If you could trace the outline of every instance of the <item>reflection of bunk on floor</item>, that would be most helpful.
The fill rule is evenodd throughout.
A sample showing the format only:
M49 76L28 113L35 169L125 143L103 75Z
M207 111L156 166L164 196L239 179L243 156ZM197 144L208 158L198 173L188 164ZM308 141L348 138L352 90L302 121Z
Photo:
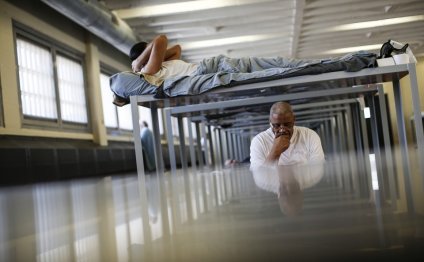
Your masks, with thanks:
M379 94L379 107L384 145L384 151L380 152L379 145L375 142L379 135L377 129L379 120L373 115L371 123L372 137L374 144L374 152L379 159L384 158L389 163L393 163L392 149L390 142L389 127L383 90L378 83L393 82L393 87L397 120L404 119L400 85L399 80L409 74L412 97L414 117L415 123L420 123L421 119L419 96L416 74L415 64L404 64L402 65L382 67L371 69L364 69L358 72L334 72L316 75L309 75L219 89L200 95L179 97L164 99L154 99L152 95L135 96L131 97L131 102L138 173L140 181L144 181L144 172L138 122L139 116L137 106L151 107L155 147L156 164L159 175L163 175L164 167L158 121L158 107L164 110L167 138L171 170L174 174L177 168L171 121L171 116L178 117L178 125L181 161L184 172L188 171L184 137L183 117L187 117L190 122L204 120L206 115L215 119L209 123L219 124L216 118L228 116L233 112L247 111L246 108L255 109L265 105L266 110L260 114L267 116L270 104L277 101L289 101L297 111L307 109L314 111L336 111L343 118L338 118L341 126L336 135L328 130L333 128L331 123L325 118L312 120L316 122L320 120L322 124L327 130L320 134L328 146L328 150L350 150L349 157L355 159L354 150L360 150L363 155L368 155L367 135L364 129L365 121L357 97L365 97L371 106L371 110L375 113L374 99L369 99L372 95ZM408 150L404 121L397 121L404 177L407 197L408 210L413 211L411 189ZM198 167L193 163L198 162L201 169L203 164L202 157L198 146L196 152L191 125L188 129L190 158L193 170ZM383 177L383 172L379 172L379 182L388 179L390 197L392 205L396 205L397 194L394 171L390 167L387 171L387 177ZM350 169L363 169L367 181L355 178L342 183L354 183L349 187L354 187L356 183L367 183L371 187L369 159L364 158L358 162L364 164L356 166L351 164ZM223 148L229 143L243 142L228 136L226 125L221 125L217 137L227 143L219 143L214 150L218 150L221 156L225 155ZM424 159L424 142L423 127L415 124L415 131L418 150L418 159ZM196 122L196 145L200 145L200 136L199 123ZM335 136L346 138L346 146L338 148L339 144ZM222 167L225 158L215 161L215 166ZM424 179L424 166L420 166L419 171ZM238 131L243 130L247 127L239 126ZM234 125L227 130L236 130ZM255 124L250 123L248 128L252 128ZM352 173L361 174L361 170ZM255 117L264 121L263 117Z

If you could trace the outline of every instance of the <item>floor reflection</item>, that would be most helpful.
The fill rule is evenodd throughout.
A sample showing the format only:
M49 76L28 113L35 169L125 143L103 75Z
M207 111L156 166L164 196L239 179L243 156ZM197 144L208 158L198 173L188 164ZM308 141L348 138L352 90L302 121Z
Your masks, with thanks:
M181 172L161 176L147 175L144 182L137 179L135 174L109 177L95 180L71 181L1 189L0 194L0 261L244 261L262 261L315 259L362 258L424 258L421 251L424 246L424 222L422 214L404 212L402 204L405 193L398 175L398 204L394 209L387 194L381 194L385 185L375 186L380 176L366 177L360 166L343 166L339 163L350 162L341 156L329 159L323 165L282 167L251 174L248 165L238 164L224 169ZM422 205L423 199L413 194L416 207ZM376 166L371 160L370 167Z

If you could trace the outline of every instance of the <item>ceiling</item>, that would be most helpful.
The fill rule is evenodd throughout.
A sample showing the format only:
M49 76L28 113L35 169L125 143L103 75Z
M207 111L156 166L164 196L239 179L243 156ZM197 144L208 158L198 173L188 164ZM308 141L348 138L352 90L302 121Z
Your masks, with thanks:
M381 45L389 39L404 43L409 43L416 57L424 55L424 0L418 0L253 0L205 0L189 1L167 0L103 0L96 2L126 22L140 40L149 41L159 34L166 34L171 44L181 44L183 51L183 59L194 62L203 58L223 54L231 57L252 56L281 56L289 58L322 58L337 56L360 49L367 50L378 53ZM389 25L373 25L360 29L341 28L342 25L380 20L391 22L399 17L408 17L416 20L415 21ZM354 48L341 50L343 48Z

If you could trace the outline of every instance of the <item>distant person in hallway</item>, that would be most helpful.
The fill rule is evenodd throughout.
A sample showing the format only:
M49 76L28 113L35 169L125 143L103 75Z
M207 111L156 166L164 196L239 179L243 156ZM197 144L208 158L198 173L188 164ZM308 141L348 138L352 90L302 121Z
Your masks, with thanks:
M152 131L148 128L148 125L146 121L142 121L141 126L140 135L143 152L143 157L145 166L145 170L149 172L153 171L156 169L154 152L154 144L153 135Z
M250 167L252 171L262 166L277 165L295 165L319 163L324 161L324 155L320 139L316 132L308 128L304 127L295 126L295 115L290 104L283 102L277 102L271 106L269 119L270 123L270 127L266 130L260 133L253 138L250 148Z

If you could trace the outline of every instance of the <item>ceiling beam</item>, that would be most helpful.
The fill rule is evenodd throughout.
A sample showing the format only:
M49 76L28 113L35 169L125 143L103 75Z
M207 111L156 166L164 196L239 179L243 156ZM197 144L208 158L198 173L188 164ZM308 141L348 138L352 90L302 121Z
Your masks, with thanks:
M295 13L293 25L293 35L292 44L290 50L290 58L296 58L297 56L297 49L300 36L302 31L303 19L305 3L305 0L297 0L296 3Z

